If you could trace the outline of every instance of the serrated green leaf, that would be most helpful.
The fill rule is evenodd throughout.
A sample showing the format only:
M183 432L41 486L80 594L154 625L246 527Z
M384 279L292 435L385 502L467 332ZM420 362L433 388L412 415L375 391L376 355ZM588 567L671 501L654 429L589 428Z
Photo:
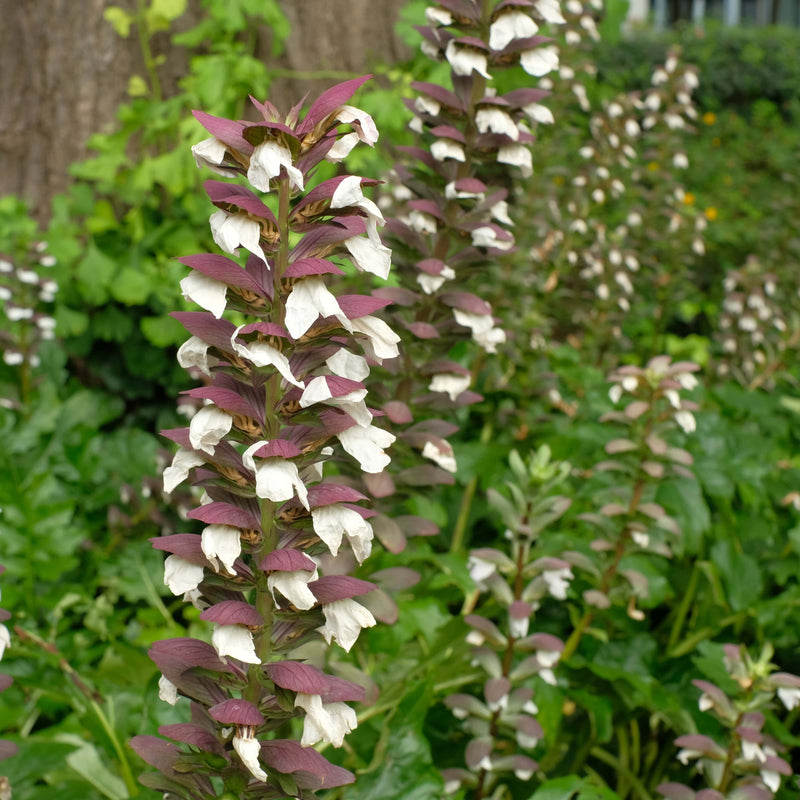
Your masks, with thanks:
M120 273L110 286L110 292L113 298L126 305L144 305L149 295L151 288L151 280L143 272L126 267Z
M117 269L116 262L100 250L92 243L87 250L85 255L78 265L77 272L78 286L83 296L90 305L101 305L108 300L108 287L116 273Z

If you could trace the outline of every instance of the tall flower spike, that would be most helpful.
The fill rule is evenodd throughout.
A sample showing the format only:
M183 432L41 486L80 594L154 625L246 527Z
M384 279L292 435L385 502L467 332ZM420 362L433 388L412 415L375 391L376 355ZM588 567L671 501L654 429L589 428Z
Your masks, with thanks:
M183 638L156 644L150 653L162 672L161 694L168 703L191 698L194 727L202 725L203 737L188 736L183 725L164 726L160 733L193 746L189 753L157 737L137 737L132 744L146 761L166 773L167 784L153 776L148 783L175 794L174 766L178 758L186 798L209 795L208 764L220 762L225 788L264 785L266 794L314 796L311 787L328 788L351 782L354 777L308 747L322 740L339 747L356 724L356 712L345 703L364 697L359 687L292 660L294 648L315 636L349 650L376 618L354 598L374 590L373 584L340 575L321 575L322 556L349 548L359 563L369 555L373 535L364 493L322 480L324 462L353 456L363 469L377 471L387 466L393 435L378 426L366 404L370 360L396 356L398 336L376 315L387 301L336 292L336 282L348 261L358 271L372 252L381 262L375 273L388 274L389 252L376 235L384 216L364 191L375 182L355 176L333 179L309 189L316 166L333 152L337 161L358 142L373 145L378 136L372 119L348 103L365 78L335 86L315 101L302 119L297 107L284 117L271 104L254 102L262 122L236 122L197 112L197 118L213 137L195 148L196 160L225 176L245 176L254 190L214 180L205 185L218 210L210 218L214 239L224 251L241 259L203 254L180 259L192 271L182 282L183 293L205 310L175 315L192 336L179 352L180 364L201 370L207 384L187 393L205 403L187 428L164 432L180 447L163 477L167 493L188 478L205 491L205 502L187 515L206 524L201 533L177 533L153 540L154 547L166 551L165 583L201 608L200 619L210 625L209 643ZM306 719L301 743L265 737L294 716ZM227 318L232 311L240 323L237 327Z

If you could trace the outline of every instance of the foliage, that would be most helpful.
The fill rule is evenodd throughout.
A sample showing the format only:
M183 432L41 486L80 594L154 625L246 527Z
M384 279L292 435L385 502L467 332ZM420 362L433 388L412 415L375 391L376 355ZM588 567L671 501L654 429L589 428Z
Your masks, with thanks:
M427 3L411 2L403 14L402 37L430 53L390 67L358 98L382 131L376 151L353 152L349 168L370 173L398 164L382 193L399 271L370 303L392 300L409 358L403 369L385 369L374 391L387 414L378 423L402 435L395 474L363 479L341 461L325 475L371 495L376 547L362 575L382 584L365 602L388 623L364 630L350 654L328 655L324 669L366 688L347 746L323 757L357 774L356 784L329 790L330 798L554 800L742 800L795 797L800 623L800 476L796 350L800 336L797 162L799 93L796 31L725 29L613 40L592 4L565 3L560 69L528 115L535 172L525 183L496 157L511 128L452 163L429 155L436 140L474 136L471 121L485 100L477 71L453 80L447 54L451 35L489 35L492 19L444 21L462 3L448 0L426 19ZM253 55L256 25L269 25L276 50L289 34L277 2L204 0L205 18L180 35L181 1L154 0L106 12L118 35L139 38L146 73L132 77L117 131L93 138L95 157L74 167L74 187L55 201L50 229L43 233L14 198L0 200L1 301L0 554L4 606L12 612L3 668L15 680L0 696L0 729L20 750L1 767L17 797L116 798L161 796L136 782L145 765L126 742L186 720L158 698L158 672L145 653L158 640L212 638L199 610L180 603L162 583L162 560L146 538L202 537L187 491L165 496L156 474L170 461L151 431L177 425L176 398L185 381L172 360L182 327L166 313L179 306L187 256L209 249L208 204L187 148L203 136L190 108L239 119L247 93L264 98L270 77ZM473 234L493 205L478 197L447 197L448 169L461 165L508 205L490 227L498 249ZM185 51L190 68L174 95L161 86L160 63L150 48L157 32ZM498 353L480 353L451 311L461 302L492 315ZM430 287L453 259L467 274L451 307ZM300 733L290 689L283 688L276 739ZM489 69L501 95L534 85L520 69ZM597 275L581 274L569 253L613 267L599 294ZM229 789L249 779L225 741ZM217 601L241 591L205 565ZM432 112L437 85L465 101ZM180 412L198 417L203 389L180 399ZM195 747L191 764L212 772L215 762ZM686 99L688 64L698 67L699 87ZM436 250L437 263L421 282L417 264ZM353 291L372 293L370 284L347 268ZM439 335L413 342L418 323L428 323ZM355 213L377 222L376 210L362 197ZM630 292L615 276L618 256L629 271ZM295 502L296 530L315 535ZM519 125L530 96L508 113ZM248 309L227 289L235 318ZM151 759L158 747L148 738L136 740ZM337 179L329 163L312 180ZM256 345L253 331L236 342L243 349ZM311 646L307 657L323 665L324 652ZM311 418L287 400L285 413ZM281 615L302 617L281 600ZM676 105L684 124L669 125Z

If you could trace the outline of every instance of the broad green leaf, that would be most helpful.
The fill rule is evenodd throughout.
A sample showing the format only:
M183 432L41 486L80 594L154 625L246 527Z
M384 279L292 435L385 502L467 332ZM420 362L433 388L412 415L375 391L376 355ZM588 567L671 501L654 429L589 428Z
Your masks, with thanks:
M130 32L131 26L134 20L134 16L130 14L120 7L116 6L110 6L104 10L103 15L104 19L110 23L118 35L123 38L127 38Z
M90 244L85 255L79 264L77 271L78 287L86 301L91 305L97 306L105 303L108 297L108 286L117 273L117 264L114 260L97 248L95 244Z
M719 541L711 548L711 559L721 574L726 589L727 597L732 609L737 611L752 607L755 601L760 597L763 590L763 582L758 562L751 556L737 551L734 543L730 541Z
M66 763L90 784L110 800L125 800L130 797L122 779L110 771L94 745L87 744L79 749L69 754L66 759Z
M117 300L127 305L144 305L151 291L151 279L141 271L125 267L121 271L110 286L111 295Z
M133 75L129 78L127 90L130 97L143 97L148 95L150 90L146 81L139 75Z

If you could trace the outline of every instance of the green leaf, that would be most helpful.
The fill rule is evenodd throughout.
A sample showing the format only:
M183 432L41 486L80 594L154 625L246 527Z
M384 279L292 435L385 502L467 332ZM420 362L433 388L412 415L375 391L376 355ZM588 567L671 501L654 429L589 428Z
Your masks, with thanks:
M111 24L115 31L120 37L125 38L129 36L131 24L134 22L134 16L130 14L120 7L114 6L110 6L104 10L103 16L105 20Z
M126 800L130 796L122 779L111 772L105 764L105 759L101 757L94 745L86 744L80 749L73 752L66 757L66 763L85 780L110 800Z
M155 317L146 317L141 320L140 327L147 340L158 347L178 346L186 339L186 331L178 321L167 315Z
M84 257L79 264L77 270L77 280L79 289L87 302L91 305L101 305L107 301L108 293L107 288L116 274L117 268L116 262L97 248L95 244L90 244Z
M619 795L607 787L595 785L588 780L575 775L571 775L547 781L532 795L527 800L574 800L612 800L619 800Z
M760 568L757 561L749 555L737 551L733 542L729 541L719 541L711 548L711 559L721 574L726 590L728 600L733 610L738 611L752 607L760 598L763 590L763 582Z
M141 271L125 267L111 285L110 291L113 298L127 305L144 305L151 291L151 279Z
M54 315L56 322L56 332L59 337L67 338L79 336L85 332L89 323L89 318L86 313L72 309L66 306L60 305L56 309Z
M133 75L129 78L127 90L130 97L143 97L149 95L149 88L147 83L140 75Z

